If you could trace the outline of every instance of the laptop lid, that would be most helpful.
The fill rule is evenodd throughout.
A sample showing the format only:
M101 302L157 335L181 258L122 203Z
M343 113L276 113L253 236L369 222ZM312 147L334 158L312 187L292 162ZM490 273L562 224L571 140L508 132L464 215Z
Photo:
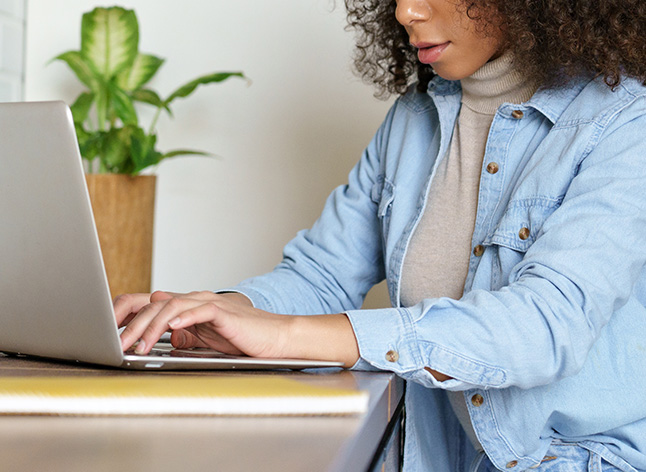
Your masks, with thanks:
M0 103L0 250L0 350L117 366L122 363L122 354L118 337L113 334L117 330L82 166L71 113L64 102Z
M64 102L0 103L0 251L0 351L137 369L255 369L327 367L343 365L337 362L294 359L264 359L223 355L207 350L170 350L156 351L154 356L124 355L122 351L86 183L71 112Z

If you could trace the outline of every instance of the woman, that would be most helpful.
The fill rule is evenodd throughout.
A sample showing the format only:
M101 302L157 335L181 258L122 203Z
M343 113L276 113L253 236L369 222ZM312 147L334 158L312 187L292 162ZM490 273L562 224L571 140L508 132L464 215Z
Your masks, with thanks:
M407 414L404 469L413 471L514 470L575 471L646 470L646 293L646 177L644 128L646 124L646 7L637 0L580 1L560 0L453 1L449 0L346 0L351 24L360 30L357 68L383 91L401 94L344 186L334 190L316 224L286 245L283 262L271 273L246 281L224 293L125 295L114 301L118 323L127 326L122 335L123 348L145 353L168 327L176 347L208 346L228 353L338 360L353 368L391 370L407 380ZM367 290L385 277L393 307L375 310L359 310Z

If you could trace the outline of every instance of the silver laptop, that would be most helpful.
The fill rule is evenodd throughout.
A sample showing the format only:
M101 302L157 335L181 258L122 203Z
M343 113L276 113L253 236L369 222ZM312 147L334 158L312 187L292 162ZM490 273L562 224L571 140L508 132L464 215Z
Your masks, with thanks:
M0 351L13 354L20 354L135 369L294 369L341 366L341 363L292 359L267 359L231 356L203 349L175 350L168 344L161 345L149 355L141 356L122 352L110 295L70 109L62 102L0 103Z

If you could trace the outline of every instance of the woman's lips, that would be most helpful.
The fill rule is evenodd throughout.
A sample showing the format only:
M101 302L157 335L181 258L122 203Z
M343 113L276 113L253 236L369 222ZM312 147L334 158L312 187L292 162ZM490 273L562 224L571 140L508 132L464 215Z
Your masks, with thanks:
M427 64L431 64L437 61L446 48L449 46L450 42L446 42L441 44L423 43L414 44L415 47L418 48L418 57L421 62Z

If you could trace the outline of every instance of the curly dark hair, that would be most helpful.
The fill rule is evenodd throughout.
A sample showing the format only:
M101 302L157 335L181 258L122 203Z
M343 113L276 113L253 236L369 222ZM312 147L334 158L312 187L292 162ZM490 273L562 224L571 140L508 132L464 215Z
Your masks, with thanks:
M619 85L623 76L635 77L646 84L646 0L456 0L457 8L464 8L471 19L481 24L485 35L488 28L501 28L504 40L503 47L512 51L516 67L523 72L526 78L546 87L560 87L576 76L602 77L606 84L613 89ZM403 94L411 82L418 80L418 90L425 91L429 81L436 75L431 67L418 62L415 49L410 45L407 33L395 18L396 0L345 0L349 27L357 30L357 46L354 59L355 69L365 80L378 86L376 96L385 97L393 93Z

